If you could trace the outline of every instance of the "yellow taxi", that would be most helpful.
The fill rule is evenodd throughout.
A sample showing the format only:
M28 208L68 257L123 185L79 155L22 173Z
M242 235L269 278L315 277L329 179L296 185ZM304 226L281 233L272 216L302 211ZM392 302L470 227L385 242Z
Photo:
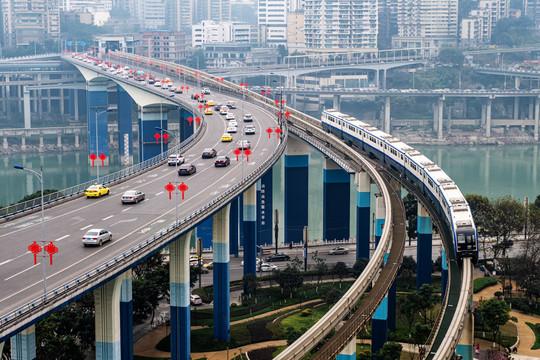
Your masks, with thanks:
M108 195L110 193L110 189L104 186L105 185L98 184L100 185L92 185L86 189L85 194L87 198L94 197L100 197L104 195Z
M210 106L214 106L215 104L214 100L207 100L206 104Z
M222 136L222 142L232 142L232 135L229 133L224 133Z
M213 113L213 112L212 108L208 107L210 108L206 108L204 112L205 115L212 115Z

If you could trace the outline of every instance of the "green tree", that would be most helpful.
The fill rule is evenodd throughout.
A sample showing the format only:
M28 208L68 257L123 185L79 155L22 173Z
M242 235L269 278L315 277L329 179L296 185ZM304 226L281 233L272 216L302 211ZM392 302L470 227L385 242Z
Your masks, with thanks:
M524 222L524 208L518 200L509 196L505 196L495 200L492 205L493 209L486 220L487 234L495 239L495 243L493 248L494 258L497 259L501 250L504 257L507 245L513 233L518 232L523 230Z
M421 350L422 346L426 343L429 336L431 332L431 326L423 324L416 323L412 333L412 337L414 345L418 347L419 353Z
M276 270L275 275L276 281L282 289L282 292L285 291L292 295L293 290L299 288L303 283L303 277L299 270L293 267L288 264L284 270Z
M504 325L509 321L510 317L510 309L508 304L503 300L493 298L481 303L480 312L483 324L489 328L492 332L493 338L495 340L500 332L500 327Z
M280 44L277 49L278 49L278 63L283 63L283 59L288 55L288 51L286 47L284 45Z
M399 302L400 306L400 315L404 317L408 325L409 334L411 334L412 326L414 322L416 314L421 310L421 299L419 293L416 291L409 293L404 297L401 297Z
M379 354L384 360L398 360L401 358L401 354L403 346L401 344L394 342L388 342L383 345L383 346L380 351Z
M434 296L433 291L434 291L432 286L428 284L423 284L418 292L420 297L420 301L419 305L421 314L424 319L424 323L430 322L432 325L433 321L431 315L431 310L434 304L438 302L438 299Z
M242 279L244 287L245 288L247 289L249 294L256 294L259 284L258 280L255 274L245 274Z
M535 36L534 28L535 26L531 18L524 16L517 18L501 18L496 24L493 29L491 41L492 44L512 47L515 46L522 46L525 44L532 44L538 42L538 36Z
M462 67L464 60L464 56L462 50L457 48L445 48L441 49L437 58L437 61L441 63L446 65L450 65L456 67Z
M490 214L493 213L493 207L490 201L487 197L481 195L471 194L466 194L465 197L470 207L478 234L482 244L482 250L484 254L484 261L486 261L486 257L485 240L488 234L488 230L487 225L489 222Z
M319 284L322 280L323 276L328 272L328 266L324 258L319 257L318 252L319 251L315 251L315 252L312 256L312 258L315 263L315 271L317 275L317 283Z
M369 259L365 258L359 258L353 266L353 276L354 278L358 278L366 267L369 262Z
M412 193L408 193L403 199L405 211L407 222L407 235L409 239L409 245L411 239L415 239L417 234L417 224L418 202L415 197Z
M405 284L406 289L415 286L416 272L417 265L416 262L412 256L404 256L403 259L401 268L399 273L399 277L401 281Z
M338 300L339 301L343 294L340 290L334 287L334 286L329 285L321 288L321 295L326 304L331 305L335 304Z
M341 287L341 283L343 278L348 275L348 271L349 272L346 264L345 263L340 261L341 262L336 263L336 264L332 270L333 274L337 275L340 281L340 289Z

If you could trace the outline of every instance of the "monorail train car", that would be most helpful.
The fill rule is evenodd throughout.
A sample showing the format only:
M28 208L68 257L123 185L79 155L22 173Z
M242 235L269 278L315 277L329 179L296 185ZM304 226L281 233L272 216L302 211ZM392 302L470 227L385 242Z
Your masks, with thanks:
M333 134L350 145L355 145L371 157L376 159L400 174L402 178L407 179L416 185L423 194L429 198L437 212L444 218L452 232L454 248L457 259L460 260L464 257L471 257L474 263L478 258L478 242L475 224L468 204L458 187L442 169L418 151L392 136L364 122L335 110L323 110L322 119L322 125L325 131Z

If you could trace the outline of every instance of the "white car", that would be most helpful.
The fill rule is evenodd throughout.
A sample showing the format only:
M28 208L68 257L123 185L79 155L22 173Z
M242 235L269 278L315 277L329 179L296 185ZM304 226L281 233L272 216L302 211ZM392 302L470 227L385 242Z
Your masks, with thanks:
M228 126L226 130L227 133L237 133L237 126Z
M244 113L243 120L245 122L252 122L253 120L252 114L246 113L245 115Z
M170 166L174 166L183 164L185 161L184 157L179 154L173 154L169 156L168 161L168 165Z
M225 119L228 120L234 120L235 118L235 117L234 113L228 112L227 112L225 116Z
M263 272L270 272L278 269L279 268L275 265L266 263L262 263L260 266L260 270Z
M238 126L238 124L236 120L231 120L228 122L228 126Z
M199 295L191 294L190 297L190 301L192 305L202 305L202 300Z
M245 127L244 132L247 135L254 135L255 133L255 127L253 125L249 125Z
M256 264L258 267L261 263L261 259L260 258L256 258ZM244 260L241 261L241 266L244 266Z
M101 246L104 242L112 240L112 233L104 229L91 229L86 232L82 239L83 244L85 247L89 245L96 245Z
M250 141L246 140L239 140L237 144L239 149L242 150L248 149L252 146L251 145Z

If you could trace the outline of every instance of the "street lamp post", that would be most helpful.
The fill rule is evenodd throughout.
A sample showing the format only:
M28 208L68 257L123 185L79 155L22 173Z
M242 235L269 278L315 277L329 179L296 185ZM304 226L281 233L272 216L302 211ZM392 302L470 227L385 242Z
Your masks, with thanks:
M164 129L161 127L155 127L156 130L164 132L174 137L175 140L177 145L177 149L175 150L179 150L179 139L177 135L173 132L169 130ZM175 228L178 224L178 191L175 191L176 195L175 196L176 200L176 204L175 209L176 217ZM175 170L176 176L178 173L178 162L176 158L175 165Z
M14 168L30 172L37 177L40 182L41 200L41 238L43 246L42 248L45 249L45 245L44 220L44 195L43 172L41 166L39 172L33 170L19 165L15 165ZM47 279L46 270L46 263L43 259L42 263L43 273L43 286L44 292L43 291L44 302L46 299L47 288L46 277Z
M105 113L113 111L113 109L108 109L98 112L96 111L95 127L96 135L95 133L96 139L96 156L99 157L99 153L98 148L99 145L98 140L98 120L99 116ZM98 161L97 168L97 173L96 184L99 184L99 163Z

